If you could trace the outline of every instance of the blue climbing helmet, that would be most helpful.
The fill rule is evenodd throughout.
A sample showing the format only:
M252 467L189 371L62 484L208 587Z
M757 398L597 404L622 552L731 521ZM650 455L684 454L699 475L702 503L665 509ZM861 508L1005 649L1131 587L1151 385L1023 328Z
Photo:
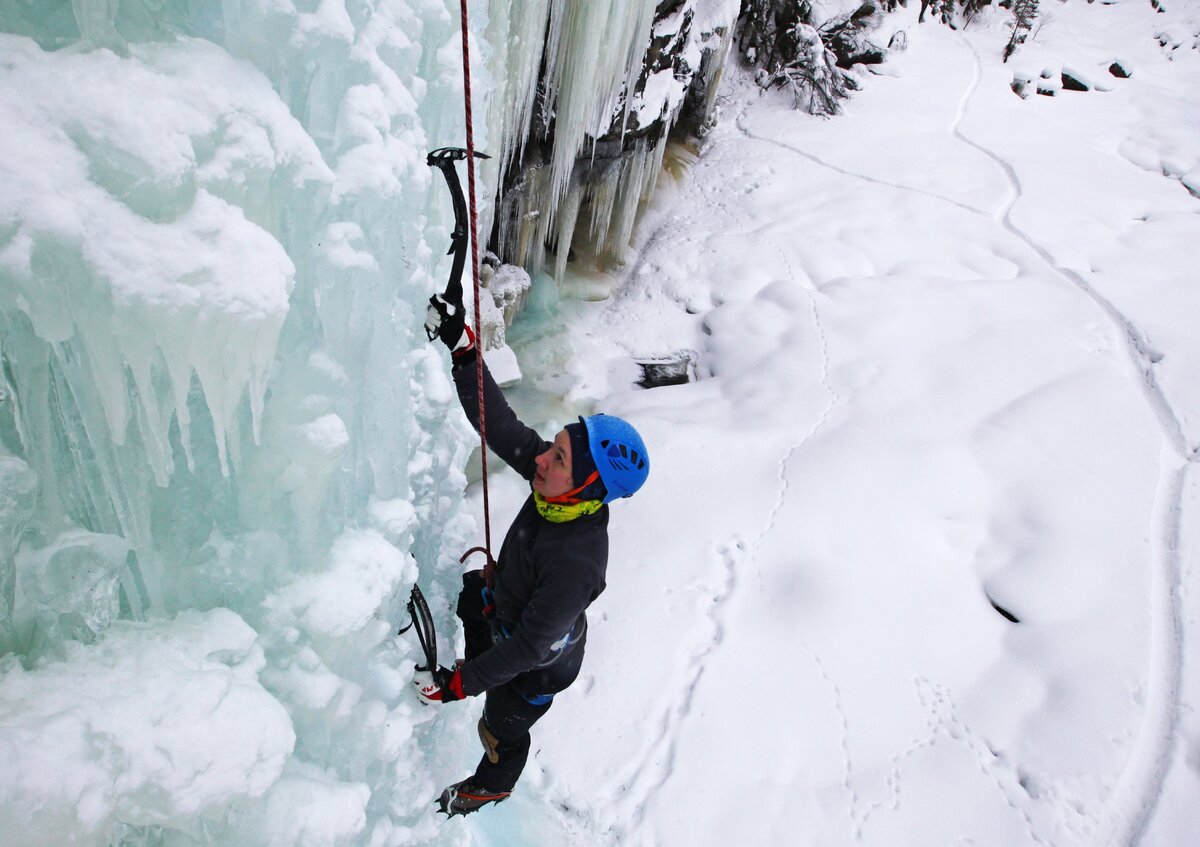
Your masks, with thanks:
M649 474L649 458L644 442L633 426L621 418L604 414L596 414L580 420L587 432L589 449L598 472L607 492L602 502L608 503L619 498L629 497L642 487Z

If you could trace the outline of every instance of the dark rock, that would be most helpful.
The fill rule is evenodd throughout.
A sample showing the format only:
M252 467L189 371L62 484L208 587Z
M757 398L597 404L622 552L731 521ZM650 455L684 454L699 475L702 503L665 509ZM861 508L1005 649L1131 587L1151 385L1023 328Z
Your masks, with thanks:
M848 16L843 16L826 21L819 30L822 40L837 58L835 66L847 70L857 64L882 64L886 58L886 51L866 39L866 35L877 12L876 7L870 3L864 3Z
M695 11L683 0L660 0L655 12L655 34L643 59L643 67L632 90L624 95L636 103L644 96L649 79L660 72L670 71L681 91L687 92L696 84L705 81L696 77L701 68L692 66L687 56L690 45L704 42L703 34L691 32ZM628 111L617 109L606 132L599 137L599 142L614 141L625 153L631 149L631 143L642 138L656 141L671 131L674 117L660 111L651 111L655 116L644 126L636 120L640 110L635 108ZM677 26L659 34L659 26L679 13L683 10ZM712 53L711 44L702 55L707 56Z
M1124 79L1131 77L1132 73L1121 62L1113 62L1109 67L1109 72L1115 77Z
M1089 91L1091 86L1066 70L1063 70L1061 76L1063 89L1073 91Z
M1005 619L1012 623L1020 623L1020 619L1013 613L999 604L989 596L989 602L993 609Z
M694 376L694 354L690 351L681 351L665 358L639 361L637 363L642 369L642 377L637 384L644 388L653 388L670 385L685 384L692 381Z

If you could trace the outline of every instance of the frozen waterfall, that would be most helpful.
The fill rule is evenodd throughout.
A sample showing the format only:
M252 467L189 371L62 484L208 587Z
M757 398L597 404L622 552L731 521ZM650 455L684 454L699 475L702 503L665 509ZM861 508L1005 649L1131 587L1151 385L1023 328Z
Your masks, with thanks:
M75 0L0 5L0 474L0 832L15 843L420 843L433 838L423 725L433 718L409 700L413 645L391 638L408 587L419 575L447 629L458 554L477 534L461 498L473 435L457 407L443 358L422 336L424 302L445 280L452 210L424 160L429 148L463 143L458 3L451 0L223 0ZM482 234L490 232L501 171L523 158L538 108L555 113L544 184L512 212L537 230L523 233L519 261L537 271L546 239L568 244L583 197L595 198L591 227L608 246L628 238L637 207L652 188L667 136L660 132L625 160L626 178L581 182L578 167L607 131L677 116L689 76L642 73L650 43L683 30L726 33L738 4L714 0L678 3L664 24L651 0L553 4L548 0L471 2L477 145L498 154L481 169ZM529 286L518 269L497 270L486 317L495 353Z

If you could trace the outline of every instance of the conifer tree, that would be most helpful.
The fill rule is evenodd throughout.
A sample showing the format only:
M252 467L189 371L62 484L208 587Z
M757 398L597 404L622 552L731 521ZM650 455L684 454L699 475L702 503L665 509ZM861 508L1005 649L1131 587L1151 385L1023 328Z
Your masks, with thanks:
M1031 32L1039 11L1038 6L1038 0L1015 0L1012 7L1013 19L1009 24L1011 31L1010 38L1004 49L1003 60L1007 61L1020 45L1024 43Z

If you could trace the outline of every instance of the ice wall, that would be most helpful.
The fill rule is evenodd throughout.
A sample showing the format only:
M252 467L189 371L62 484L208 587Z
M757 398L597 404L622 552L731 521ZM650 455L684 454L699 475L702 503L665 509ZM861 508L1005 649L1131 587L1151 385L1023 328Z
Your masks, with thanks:
M0 4L0 503L0 838L21 843L420 843L432 834L422 714L407 696L412 644L391 637L407 587L419 575L444 623L447 591L474 526L460 506L470 434L453 397L443 353L428 346L421 328L425 299L445 279L451 206L423 160L430 147L463 143L458 0L223 0L76 0ZM476 108L486 117L492 83L489 8L474 2ZM484 212L496 178L494 167L482 170ZM474 130L486 150L494 135L482 116Z

